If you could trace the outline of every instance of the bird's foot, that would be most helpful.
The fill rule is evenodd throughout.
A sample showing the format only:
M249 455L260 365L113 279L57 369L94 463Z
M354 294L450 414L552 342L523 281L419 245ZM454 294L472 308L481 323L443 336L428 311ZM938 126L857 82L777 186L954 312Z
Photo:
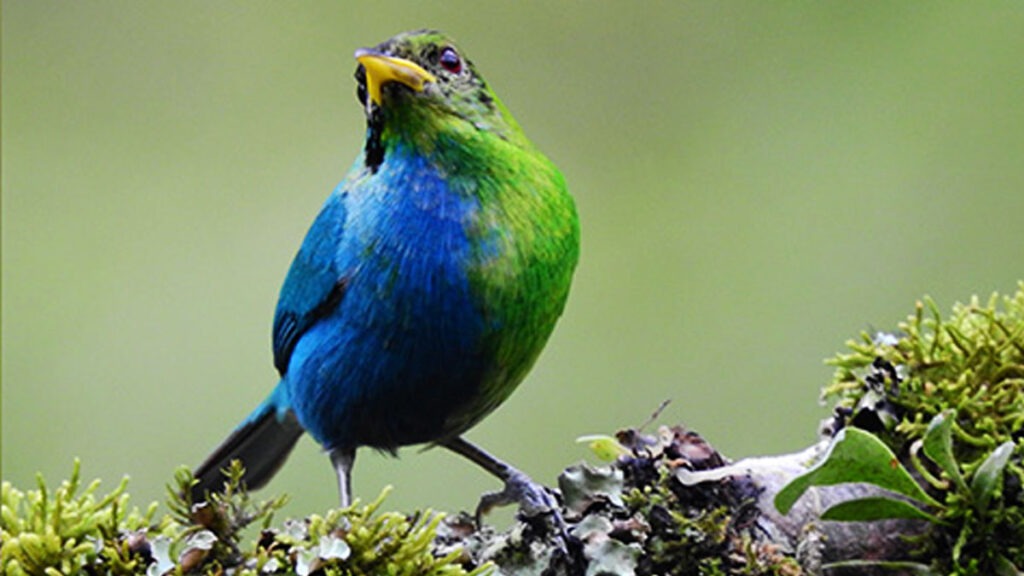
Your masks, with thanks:
M557 548L566 554L569 540L568 529L560 511L560 505L554 491L533 481L525 473L512 469L506 479L504 489L500 491L487 493L482 496L476 511L476 521L478 526L482 526L482 517L495 507L517 504L519 508L518 518L535 526L539 522L553 527L558 541Z
M483 516L495 508L515 504L519 505L519 514L528 518L533 518L559 512L559 504L552 491L546 487L535 482L525 474L517 470L513 470L506 479L504 489L500 491L487 493L482 496L476 511L476 518L479 525Z

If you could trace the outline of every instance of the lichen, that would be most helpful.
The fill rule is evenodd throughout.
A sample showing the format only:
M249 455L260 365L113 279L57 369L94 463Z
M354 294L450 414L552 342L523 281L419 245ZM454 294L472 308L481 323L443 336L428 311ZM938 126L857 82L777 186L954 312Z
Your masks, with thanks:
M606 555L618 562L619 569L600 573L618 574L691 576L760 575L796 576L802 573L795 560L764 539L757 529L757 488L747 478L739 477L687 486L680 479L679 470L705 470L722 466L726 461L698 435L681 427L662 427L652 436L633 429L623 430L616 435L622 451L601 451L607 453L621 452L610 465L599 467L582 465L566 470L559 481L570 518L575 522L574 533L585 542L589 568L606 561ZM623 556L623 548L631 551L631 555Z

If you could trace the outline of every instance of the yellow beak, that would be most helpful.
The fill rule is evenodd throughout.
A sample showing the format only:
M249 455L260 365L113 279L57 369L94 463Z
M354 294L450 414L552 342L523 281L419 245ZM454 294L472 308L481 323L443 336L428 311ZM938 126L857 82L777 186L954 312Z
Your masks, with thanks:
M399 82L418 92L423 90L426 82L436 82L436 77L415 63L406 59L392 57L370 49L360 49L355 52L355 59L364 67L366 75L366 84L369 98L378 105L382 105L381 88L384 84L394 81Z

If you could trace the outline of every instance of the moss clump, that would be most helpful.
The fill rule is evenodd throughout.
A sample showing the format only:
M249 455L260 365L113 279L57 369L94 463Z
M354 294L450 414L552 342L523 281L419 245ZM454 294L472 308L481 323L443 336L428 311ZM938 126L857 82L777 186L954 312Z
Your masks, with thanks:
M154 520L157 505L151 505L144 513L135 509L128 512L127 478L107 495L98 496L99 480L82 489L79 463L75 462L70 478L53 491L48 488L42 478L38 479L36 491L20 492L8 482L2 483L2 512L0 526L0 572L13 576L74 574L87 570L107 574L134 574L144 572L148 554L139 534L165 535L173 532L173 522L169 519Z
M9 575L112 574L180 575L185 574L290 574L428 576L472 576L490 571L487 565L467 570L460 563L466 559L457 549L439 557L431 551L441 516L428 511L408 516L379 510L388 490L367 506L354 505L297 521L286 521L281 529L271 527L274 514L284 504L285 498L256 504L241 487L242 469L236 465L229 470L225 494L213 496L207 505L192 506L187 495L194 480L186 469L179 471L168 501L170 513L157 518L158 503L151 504L144 512L127 510L126 480L106 496L97 496L98 480L82 490L77 462L69 480L52 492L40 477L37 489L23 492L3 482L0 528L0 573ZM244 534L251 525L262 529L256 541L246 541Z
M1010 297L991 296L984 305L975 297L967 304L955 304L949 318L944 318L935 303L929 299L917 303L915 314L899 325L898 333L890 335L861 335L861 340L848 342L851 353L838 355L828 362L836 367L834 379L823 391L824 398L837 400L837 407L855 410L869 392L876 391L885 379L885 397L900 413L895 430L905 441L921 437L933 417L950 408L957 409L958 456L961 462L970 462L1020 431L1024 425L1024 286L1024 282L1018 291ZM891 375L880 374L888 364L896 369Z
M465 558L459 549L437 557L433 551L436 532L443 515L425 511L408 516L395 512L379 512L389 488L385 490L375 501L363 507L356 505L343 509L335 509L322 516L314 514L302 521L288 523L282 530L264 530L256 548L254 574L284 572L301 574L321 573L327 575L463 576L483 574L490 571L490 566L484 565L467 572L460 563Z
M835 377L822 395L837 402L833 430L852 425L874 433L909 467L938 502L932 570L938 573L963 575L1005 573L1024 566L1024 500L1021 489L1024 478L1019 446L1024 420L1024 282L1012 297L993 296L983 303L978 299L954 306L951 314L945 318L932 300L917 303L916 312L900 325L896 334L862 335L859 341L849 342L850 353L838 355L829 362L836 367Z

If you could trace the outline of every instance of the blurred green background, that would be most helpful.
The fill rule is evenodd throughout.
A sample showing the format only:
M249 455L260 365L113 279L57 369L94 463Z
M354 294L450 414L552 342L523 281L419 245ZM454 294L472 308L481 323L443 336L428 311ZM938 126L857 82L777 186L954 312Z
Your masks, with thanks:
M269 331L278 288L307 227L360 148L365 122L354 95L352 51L407 29L434 26L455 36L533 139L562 168L578 201L584 234L582 259L566 314L535 370L507 404L471 432L469 437L549 484L563 466L589 456L575 437L641 423L666 397L674 400L659 421L695 428L731 457L791 451L809 444L827 410L817 404L818 389L832 373L822 362L862 329L892 329L926 292L947 307L972 295L1014 290L1024 271L1024 3L825 2L573 3L51 2L6 0L2 12L3 478L29 488L37 471L60 480L80 456L86 477L103 477L107 489L129 474L136 504L160 497L176 466L198 463L274 385ZM412 449L396 460L363 450L354 472L356 495L373 498L385 484L395 484L390 506L465 509L496 482L452 453ZM293 493L291 514L304 514L336 504L336 488L328 460L307 437L268 491Z

